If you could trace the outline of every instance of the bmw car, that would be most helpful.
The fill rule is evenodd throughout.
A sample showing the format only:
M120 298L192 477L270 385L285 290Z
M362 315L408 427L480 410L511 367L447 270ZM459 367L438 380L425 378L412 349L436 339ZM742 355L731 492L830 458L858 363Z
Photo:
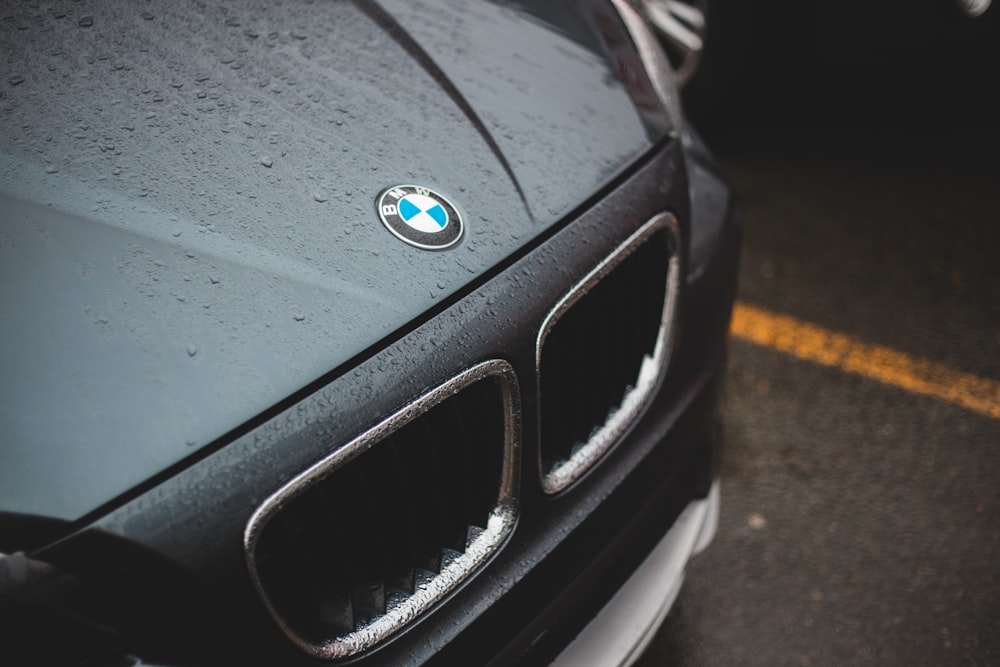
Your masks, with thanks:
M7 3L0 14L0 659L3 665L625 665L635 660L674 600L688 561L712 539L719 510L719 399L740 237L730 191L678 103L674 75L654 34L632 6L621 0L502 1L476 0L98 1Z

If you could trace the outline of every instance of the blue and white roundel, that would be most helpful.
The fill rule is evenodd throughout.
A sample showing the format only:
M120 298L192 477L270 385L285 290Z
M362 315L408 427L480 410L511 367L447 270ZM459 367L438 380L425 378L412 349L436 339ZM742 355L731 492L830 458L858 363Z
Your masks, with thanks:
M443 206L435 199L429 196L420 194L408 194L401 198L397 204L399 215L407 225L419 231L427 233L439 233L448 226L448 215Z
M409 185L399 185L387 190L380 195L376 202L377 213L385 226L394 236L415 247L432 250L449 248L459 242L463 234L463 224L461 216L453 204L441 194L421 186Z

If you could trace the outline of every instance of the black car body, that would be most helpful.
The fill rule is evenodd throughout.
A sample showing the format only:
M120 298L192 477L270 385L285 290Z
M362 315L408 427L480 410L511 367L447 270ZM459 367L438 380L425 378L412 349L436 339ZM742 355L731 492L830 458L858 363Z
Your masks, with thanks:
M739 249L730 195L696 134L684 126L653 38L623 2L386 2L182 3L45 2L7 6L0 14L4 71L0 104L0 550L2 664L314 664L327 658L358 664L546 664L588 623L692 502L709 494L717 471L719 441L714 419ZM378 197L406 184L451 203L465 226L450 248L434 251L406 244L379 221Z

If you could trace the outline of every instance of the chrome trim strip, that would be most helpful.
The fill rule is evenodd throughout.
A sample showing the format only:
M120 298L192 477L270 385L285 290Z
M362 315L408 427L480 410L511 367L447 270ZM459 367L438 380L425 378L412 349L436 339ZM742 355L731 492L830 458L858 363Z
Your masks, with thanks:
M674 71L659 41L646 21L626 0L611 0L630 36L659 100L668 112L673 126L669 131L670 137L678 137L683 121L683 114Z
M661 43L673 67L677 86L682 87L690 80L697 69L704 49L707 30L707 0L642 0L636 7L655 28L662 39Z
M304 651L318 658L333 659L355 655L381 642L425 612L468 577L498 549L513 529L518 509L521 410L516 376L512 365L505 360L495 359L483 362L438 385L330 454L286 483L263 502L249 519L244 534L244 546L250 576L267 609L284 633ZM258 577L255 559L255 548L262 530L282 506L394 432L448 398L477 382L489 378L498 378L501 389L504 415L504 451L501 484L498 500L489 517L486 529L470 539L465 552L444 564L440 573L420 583L414 594L387 608L386 614L357 630L319 644L304 639L288 626L271 603Z
M609 450L644 409L665 375L674 338L676 314L680 289L680 257L681 247L678 221L672 214L664 212L653 217L619 246L570 290L547 315L538 334L536 345L536 374L541 395L541 358L544 341L558 320L578 301L634 251L658 232L667 231L672 248L667 273L664 306L652 357L645 355L634 387L626 393L621 404L608 419L569 460L547 472L542 469L541 445L539 449L538 467L543 489L547 494L554 494L566 488L581 476ZM539 442L541 438L541 430L539 425Z

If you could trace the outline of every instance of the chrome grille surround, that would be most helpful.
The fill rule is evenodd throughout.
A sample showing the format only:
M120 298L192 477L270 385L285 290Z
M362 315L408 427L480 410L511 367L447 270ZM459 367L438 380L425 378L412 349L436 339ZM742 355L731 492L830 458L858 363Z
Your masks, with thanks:
M518 511L521 413L517 380L513 367L505 360L495 359L480 363L432 389L333 452L289 481L265 500L251 516L244 532L244 548L250 576L267 609L284 633L304 651L318 658L335 659L356 655L377 645L419 617L467 578L496 552L513 530ZM272 603L259 576L256 561L256 548L263 530L282 507L387 437L449 398L476 383L491 378L497 380L501 391L504 429L504 446L500 488L496 504L490 512L485 529L471 533L465 551L442 560L441 572L419 581L411 596L390 601L385 613L353 631L323 642L310 641L291 628Z
M565 461L545 471L542 458L543 442L539 446L538 468L544 493L554 494L567 488L595 464L622 436L643 411L665 376L674 339L676 314L679 299L681 275L681 246L678 220L671 214L664 212L654 216L615 249L611 254L571 288L557 303L545 318L538 334L536 344L536 373L541 386L543 345L559 319L636 250L658 233L666 233L670 247L663 307L652 355L645 355L634 383L625 394L621 402L611 413L603 424L592 432L587 440ZM539 440L543 439L539 426ZM540 385L539 394L544 390ZM540 414L539 421L545 418Z

